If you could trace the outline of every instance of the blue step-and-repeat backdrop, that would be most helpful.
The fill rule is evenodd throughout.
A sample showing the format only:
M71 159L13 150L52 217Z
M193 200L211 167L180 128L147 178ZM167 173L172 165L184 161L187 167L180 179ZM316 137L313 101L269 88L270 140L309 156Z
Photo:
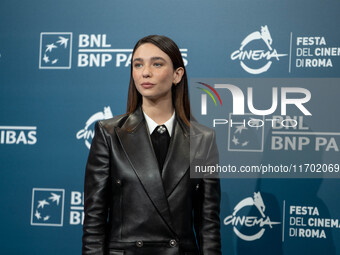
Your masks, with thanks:
M299 254L340 254L340 171L339 167L340 125L340 78L340 2L336 0L271 1L267 0L181 1L137 1L105 0L89 1L29 1L5 0L0 2L0 217L0 234L1 254L80 254L83 216L83 183L85 166L96 122L125 112L132 49L137 40L149 34L162 34L170 37L179 45L188 73L190 92L194 115L202 123L215 129L220 155L220 164L208 169L194 169L198 171L220 171L222 195L221 206L221 229L223 254L241 255L256 254L294 255Z

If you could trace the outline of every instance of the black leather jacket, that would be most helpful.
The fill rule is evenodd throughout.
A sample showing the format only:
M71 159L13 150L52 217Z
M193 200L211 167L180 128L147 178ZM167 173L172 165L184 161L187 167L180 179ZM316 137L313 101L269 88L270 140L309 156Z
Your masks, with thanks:
M83 240L82 255L93 254L135 255L139 254L156 255L192 255L196 254L213 255L221 254L219 209L220 199L220 186L219 179L190 178L190 159L210 165L218 163L218 154L213 131L196 123L192 123L190 130L179 120L175 121L174 131L169 147L168 153L161 176L142 112L140 107L136 112L96 123L95 132L86 168L85 183L85 218L83 228Z

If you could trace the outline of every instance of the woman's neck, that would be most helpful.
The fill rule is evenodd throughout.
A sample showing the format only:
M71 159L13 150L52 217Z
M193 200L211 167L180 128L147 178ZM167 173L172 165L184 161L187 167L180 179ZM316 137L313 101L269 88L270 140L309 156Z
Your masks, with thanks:
M158 100L154 101L143 98L142 108L145 113L158 124L160 125L164 123L171 118L172 114L173 116L174 109L171 98L168 100Z

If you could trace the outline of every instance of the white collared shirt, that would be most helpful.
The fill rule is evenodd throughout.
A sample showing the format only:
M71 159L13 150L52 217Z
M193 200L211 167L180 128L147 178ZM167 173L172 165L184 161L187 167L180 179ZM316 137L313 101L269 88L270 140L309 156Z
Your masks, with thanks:
M150 135L151 135L156 127L160 125L158 124L152 119L143 111L144 116L149 130ZM161 125L165 125L169 133L170 138L171 136L174 123L175 115L175 110L174 112L170 119L168 120L164 123Z

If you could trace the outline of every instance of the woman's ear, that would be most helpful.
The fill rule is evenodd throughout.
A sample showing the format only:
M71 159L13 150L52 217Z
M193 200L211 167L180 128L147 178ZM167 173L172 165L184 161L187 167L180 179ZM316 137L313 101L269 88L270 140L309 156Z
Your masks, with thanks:
M174 78L173 82L174 84L178 84L181 80L184 74L184 68L182 67L178 67L174 72Z

